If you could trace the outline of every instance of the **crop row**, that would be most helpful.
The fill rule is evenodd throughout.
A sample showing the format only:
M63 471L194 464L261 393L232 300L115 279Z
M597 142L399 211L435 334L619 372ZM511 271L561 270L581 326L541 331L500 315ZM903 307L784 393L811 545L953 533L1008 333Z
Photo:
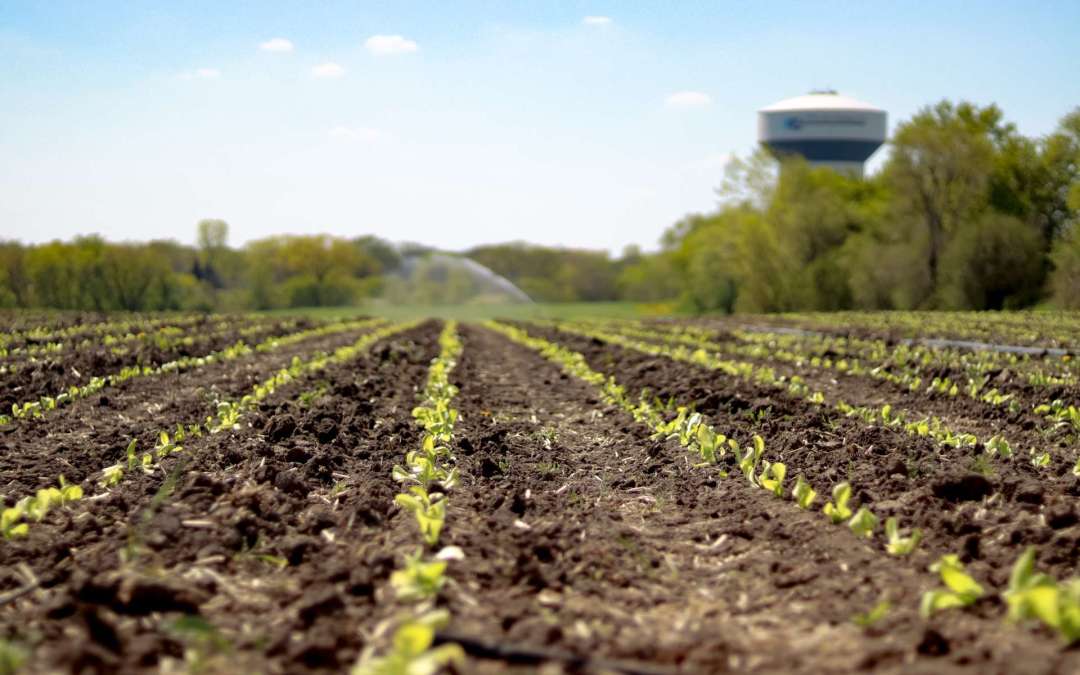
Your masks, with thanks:
M582 355L558 344L531 335L519 328L492 323L488 326L560 365L566 373L593 385L603 400L622 409L654 431L654 437L676 440L696 456L699 468L713 466L732 453L740 474L751 484L781 498L789 496L799 508L812 509L818 493L800 472L788 493L784 482L790 472L786 464L765 459L766 443L760 436L753 436L751 445L741 449L736 441L716 431L701 414L670 402L649 401L647 392L641 392L636 403L614 379L591 369ZM1035 548L1029 547L1017 558L1007 586L999 594L1009 608L1008 617L1011 621L1037 620L1058 632L1068 644L1080 640L1080 579L1061 582L1035 570ZM966 573L957 555L945 554L930 567L931 571L939 574L944 586L923 593L920 611L925 617L945 609L971 605L987 595L982 585ZM878 517L865 505L853 509L850 503L853 491L851 484L845 481L833 486L821 513L833 524L846 524L856 537L867 540L877 535L880 525ZM917 528L904 534L896 517L886 518L882 531L884 551L893 556L909 556L919 545L923 534ZM879 606L870 611L869 615L887 610Z
M986 393L991 375L995 385L1008 388L1016 386L1013 380L1018 379L1036 387L1055 387L1080 383L1080 366L1072 357L1028 354L939 346L930 346L909 341L898 343L883 339L828 334L800 333L791 334L765 330L747 330L736 327L730 330L730 335L745 343L775 346L826 364L859 360L866 362L869 369L899 370L906 382L913 382L915 378L930 380L937 377L936 388L947 390L953 385L949 378L965 377L965 382L956 384L965 392L974 391L973 398L980 398ZM658 322L649 324L649 328L684 336L689 339L711 341L715 335L716 330L692 324L674 324ZM926 371L939 374L923 376Z
M989 387L990 375L985 373L977 379L969 378L963 388L945 376L928 377L918 368L904 365L898 366L888 360L869 366L857 358L846 358L842 352L834 356L809 355L789 348L793 341L784 335L774 339L766 336L733 334L746 342L717 342L690 332L645 328L638 324L619 322L609 324L597 323L581 324L607 331L644 339L688 346L714 353L733 355L765 362L778 361L790 364L797 369L808 368L821 371L834 371L841 374L886 382L905 391L920 392L945 398L955 398L958 394L989 407L1002 407L1015 414L1025 410L1014 392L1006 394L996 387ZM1080 411L1058 399L1038 399L1025 396L1030 409L1026 411L1044 417L1058 429L1068 429L1073 433L1080 432Z
M599 330L590 325L556 324L559 330L599 339L647 354L666 357L720 371L735 377L793 395L815 405L826 406L845 416L857 419L867 424L904 432L912 436L929 437L943 447L955 449L982 449L979 462L987 463L999 458L1011 459L1021 451L1019 444L1000 433L981 438L969 430L957 429L935 415L918 415L890 404L879 406L853 405L841 400L830 400L823 391L811 389L800 375L782 376L771 367L748 362L725 359L704 348L692 349L683 344L666 344L664 335L645 332L649 339L658 339L659 343L636 339L614 332ZM1050 467L1056 458L1043 448L1027 447L1026 456L1035 467ZM1053 424L1071 426L1068 420L1072 414L1068 407L1053 409L1036 408L1037 413L1046 415ZM1056 459L1072 462L1071 473L1080 476L1080 457Z
M171 325L162 327L151 332L129 333L121 335L108 335L98 339L84 339L78 342L73 341L49 343L14 349L6 362L0 365L0 375L18 373L21 369L35 367L37 363L45 359L59 360L65 355L75 356L82 353L103 350L110 356L119 358L132 354L134 350L152 350L159 353L184 352L188 349L235 333L240 338L245 339L274 332L287 332L295 329L302 322L295 320L274 320L258 321L242 324L227 320L209 323L192 334L191 329ZM140 353L139 360L144 359Z
M406 452L403 465L394 465L392 479L402 486L403 491L395 495L395 502L402 510L412 514L422 543L404 557L404 565L391 573L390 582L398 601L410 605L411 609L397 627L389 650L379 656L371 645L366 649L352 671L353 675L394 675L400 673L433 673L443 666L463 661L464 654L460 646L451 643L434 647L435 631L449 620L448 612L434 608L434 600L447 581L446 569L449 561L463 559L464 553L457 546L448 546L435 551L446 521L450 492L459 484L458 471L452 449L454 429L459 413L453 406L458 389L448 379L462 351L456 322L449 321L439 335L440 352L430 366L420 405L413 409L412 416L423 429L420 447Z
M768 319L827 331L846 332L856 328L878 333L897 334L910 338L947 337L986 342L1006 341L1013 344L1071 348L1080 345L1080 315L1068 312L1034 312L1012 313L977 312L837 312L833 313L798 313L777 315Z
M128 443L124 457L120 462L101 468L98 486L104 494L121 483L127 476L137 471L146 474L154 474L161 470L163 459L183 451L182 443L190 439L227 430L239 429L244 416L281 387L300 378L317 373L333 365L346 362L365 352L376 342L415 326L416 321L383 326L363 334L353 343L338 348L331 353L317 353L305 359L294 357L290 363L262 381L254 385L248 393L238 399L213 402L210 413L202 420L191 420L158 430L156 446L146 451L138 451L136 438ZM14 506L3 511L3 538L26 536L30 523L40 521L52 506L61 506L82 497L82 486L67 486L61 475L59 497L48 491L43 502L41 490L33 497L23 497ZM64 488L76 488L78 492L64 492Z
M128 333L150 332L162 326L188 326L206 319L204 314L171 314L169 315L140 315L127 319L89 323L80 322L62 327L54 327L46 325L12 332L0 333L0 349L5 350L27 344L47 344L82 336L92 336L103 337L109 335L120 335Z
M183 357L158 365L135 365L125 367L114 373L102 376L93 376L86 384L66 386L59 394L42 396L38 399L13 404L11 415L0 415L0 425L8 424L15 420L34 420L42 418L46 413L70 403L132 379L183 372L204 367L211 364L236 359L254 353L271 351L312 338L355 330L377 324L382 320L370 319L329 324L283 336L272 336L252 345L241 340L227 348L204 355Z

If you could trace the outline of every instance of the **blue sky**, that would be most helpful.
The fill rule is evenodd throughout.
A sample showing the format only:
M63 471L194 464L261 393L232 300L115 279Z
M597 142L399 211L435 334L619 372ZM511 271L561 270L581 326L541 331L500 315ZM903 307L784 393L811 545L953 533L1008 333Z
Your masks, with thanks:
M686 213L710 209L728 156L753 150L758 107L826 86L887 109L891 125L942 97L999 104L1025 134L1045 135L1080 98L1080 2L429 2L89 2L0 0L0 237L39 241L97 232L113 239L173 238L191 243L197 219L217 216L230 222L232 244L276 233L370 234L457 249L480 243L513 240L617 250L632 242L651 248L664 229Z

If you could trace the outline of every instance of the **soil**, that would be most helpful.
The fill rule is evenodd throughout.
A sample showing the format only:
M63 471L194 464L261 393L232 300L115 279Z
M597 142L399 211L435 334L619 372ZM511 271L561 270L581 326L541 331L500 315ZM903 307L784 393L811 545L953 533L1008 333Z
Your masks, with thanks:
M216 411L216 401L235 399L247 393L255 385L289 364L294 356L301 357L352 343L363 331L348 331L313 338L264 353L253 354L176 373L134 378L46 414L42 419L19 420L0 428L0 451L5 459L0 466L0 499L8 503L36 489L53 485L61 473L69 481L83 483L99 478L101 469L120 460L132 438L138 438L138 449L144 450L154 447L159 432L199 423Z
M198 337L193 344L176 343L163 348L146 341L126 345L127 349L118 354L105 345L77 347L31 360L9 360L9 370L0 374L0 410L9 411L12 405L34 400L44 396L55 396L70 387L84 385L95 375L111 374L131 365L155 366L184 357L202 356L232 345L241 340L251 345L267 338L307 329L312 325L310 321L292 322L271 322L255 333L242 336L240 331L251 325L248 321L235 322L229 329L210 331L219 321L207 318L184 329Z
M1063 349L1075 354L1080 347L1080 340L1074 330L1062 329L1061 322L1032 322L1025 319L1025 313L1015 311L1010 318L988 316L982 320L967 320L962 328L959 324L947 326L936 323L917 328L897 325L860 325L857 318L846 315L844 319L828 318L823 320L810 317L754 316L741 316L717 319L709 322L720 327L732 325L743 326L792 328L834 335L868 339L884 339L895 344L903 340L929 338L978 342L993 345L1032 347L1044 349Z
M970 433L981 439L988 439L995 435L1004 435L1012 445L1024 452L1031 448L1048 451L1065 459L1072 457L1075 439L1071 433L1047 433L1047 420L1033 412L1035 406L1055 399L1075 400L1075 387L1038 387L1000 383L1001 391L1012 393L1020 408L1014 412L1004 405L997 406L962 395L951 396L934 392L917 391L865 375L858 375L771 358L756 358L717 352L721 357L770 367L779 375L789 379L797 375L807 384L810 390L822 392L828 401L843 401L851 405L878 408L888 404L896 411L905 411L906 419L914 421L932 416L937 417L956 433ZM922 379L929 381L936 377L952 377L953 381L962 383L967 379L961 374L939 369L925 372ZM661 344L663 340L633 336L636 340Z
M613 374L632 391L642 388L697 406L718 429L743 441L761 432L774 459L782 458L824 492L835 480L851 478L859 502L925 531L927 543L910 558L895 558L813 511L805 511L715 467L698 467L677 442L652 439L647 429L533 352L481 327L461 326L464 350L450 380L459 387L454 452L463 482L450 493L450 509L440 545L459 545L466 558L452 562L437 601L453 618L439 638L462 644L470 656L458 672L805 673L1066 673L1080 670L1080 657L1042 629L1007 625L997 598L925 621L917 615L919 595L940 583L925 567L942 552L961 552L974 576L995 589L1025 542L1040 542L1040 565L1058 575L1071 574L1079 535L1069 485L1037 481L1019 465L1008 465L981 481L954 470L938 447L822 414L821 409L690 366L563 334L528 329L583 352L593 368ZM153 672L171 671L295 673L346 671L366 647L382 647L401 610L387 579L419 541L411 515L394 506L391 470L420 439L410 414L437 350L438 323L430 322L377 343L367 354L276 390L239 430L195 438L151 475L135 475L105 495L54 510L24 538L0 543L0 635L34 649L28 672ZM86 457L71 463L98 467L130 428L153 433L160 421L205 413L199 389L242 386L291 357L283 350L209 372L190 373L110 402L101 437L84 436ZM8 434L1 484L28 485L8 456L52 455L71 458L74 448ZM90 401L56 414L69 425L69 439L96 421ZM884 619L865 629L851 620L886 598L893 606ZM144 404L172 398L167 415L146 416ZM891 472L912 457L920 470ZM40 470L55 477L55 463Z

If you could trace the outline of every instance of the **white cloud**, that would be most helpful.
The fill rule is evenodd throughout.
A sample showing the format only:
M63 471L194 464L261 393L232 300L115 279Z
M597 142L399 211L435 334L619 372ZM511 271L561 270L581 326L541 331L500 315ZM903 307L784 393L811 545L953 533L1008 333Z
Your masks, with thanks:
M375 35L368 38L365 42L365 47L373 54L380 56L405 54L416 52L419 48L415 41L407 39L400 35Z
M345 68L338 64L331 62L326 62L312 68L312 76L316 78L322 79L339 78L345 74Z
M356 127L336 126L329 131L329 136L334 139L347 142L375 143L382 140L386 137L384 133L377 129L365 127Z
M707 105L711 103L711 99L709 95L702 92L694 91L680 91L668 96L666 100L666 104L671 107L697 107Z
M289 39L277 37L279 38L273 38L260 44L260 49L264 51L275 52L292 52L294 48L293 44Z
M613 20L609 17L605 16L585 16L582 21L583 24L593 26L605 26L611 24Z

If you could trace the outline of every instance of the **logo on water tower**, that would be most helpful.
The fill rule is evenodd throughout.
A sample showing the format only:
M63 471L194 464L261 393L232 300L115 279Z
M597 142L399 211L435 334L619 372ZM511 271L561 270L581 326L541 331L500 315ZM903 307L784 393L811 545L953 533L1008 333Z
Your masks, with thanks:
M799 117L792 116L785 118L784 122L784 126L788 129L796 131L800 130L802 128L803 124Z

